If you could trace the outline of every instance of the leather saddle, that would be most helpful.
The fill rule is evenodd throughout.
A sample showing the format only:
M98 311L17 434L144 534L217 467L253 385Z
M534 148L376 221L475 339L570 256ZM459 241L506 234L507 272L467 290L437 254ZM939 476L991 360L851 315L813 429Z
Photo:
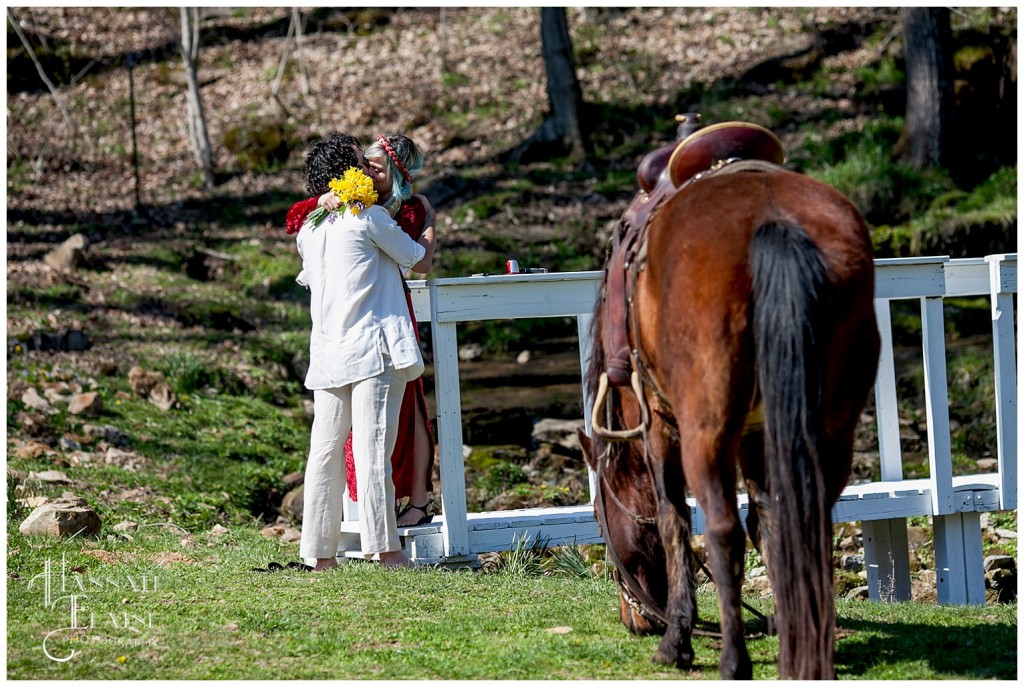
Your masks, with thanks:
M734 162L751 160L780 166L785 158L783 144L772 132L756 124L732 121L703 126L700 114L689 113L675 116L679 123L676 142L658 148L645 156L638 167L637 178L640 189L616 225L612 239L603 294L604 321L602 341L605 358L604 366L610 385L625 386L630 384L631 365L629 339L629 313L637 270L637 261L643 257L648 225L656 210L670 198L707 176L718 172Z

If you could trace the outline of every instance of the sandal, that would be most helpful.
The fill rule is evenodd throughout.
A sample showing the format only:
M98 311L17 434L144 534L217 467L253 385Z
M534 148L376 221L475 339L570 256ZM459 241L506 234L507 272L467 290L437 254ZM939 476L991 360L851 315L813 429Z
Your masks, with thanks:
M275 561L271 561L266 568L252 568L250 571L260 573L273 573L288 569L304 572L308 572L313 571L313 567L296 561L289 562L285 566Z
M430 501L429 501L420 506L410 503L400 510L397 514L397 518L400 518L411 510L418 510L423 514L419 519L406 525L399 525L399 527L415 527L430 522L435 514L432 509Z

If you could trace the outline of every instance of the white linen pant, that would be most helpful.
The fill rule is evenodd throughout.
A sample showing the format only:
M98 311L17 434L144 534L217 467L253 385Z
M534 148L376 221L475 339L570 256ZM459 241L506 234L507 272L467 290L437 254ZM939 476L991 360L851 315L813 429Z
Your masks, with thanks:
M399 550L395 506L395 489L392 479L391 455L396 442L398 421L406 383L395 383L394 369L388 365L382 374L341 387L314 391L314 417L311 432L310 451L305 473L303 518L300 545L300 558L335 558L339 546L343 507L343 495L346 487L344 446L350 427L353 435L352 444L356 474L361 546L365 555Z

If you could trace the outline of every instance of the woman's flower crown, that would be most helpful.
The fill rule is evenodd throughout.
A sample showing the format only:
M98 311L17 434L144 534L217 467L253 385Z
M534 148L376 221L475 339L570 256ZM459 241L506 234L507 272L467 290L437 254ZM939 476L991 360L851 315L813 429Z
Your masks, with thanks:
M319 207L310 214L308 220L314 224L318 224L325 215L330 214L330 222L334 221L335 216L347 209L356 215L374 204L378 198L373 182L363 171L356 167L350 167L340 179L336 178L329 181L328 188L339 200L341 204L337 211L330 212L325 208Z

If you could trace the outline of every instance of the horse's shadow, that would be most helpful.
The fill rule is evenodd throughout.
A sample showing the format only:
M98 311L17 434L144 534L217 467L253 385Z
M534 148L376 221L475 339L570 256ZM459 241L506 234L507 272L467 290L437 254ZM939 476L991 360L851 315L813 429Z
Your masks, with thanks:
M1017 679L1017 627L1009 623L991 623L966 626L938 627L910 622L889 622L844 618L840 617L838 623L840 639L837 643L835 660L837 673L849 677L864 675L872 667L884 665L895 666L902 662L925 661L932 670L948 678L959 677L981 679ZM844 630L851 633L844 637Z

